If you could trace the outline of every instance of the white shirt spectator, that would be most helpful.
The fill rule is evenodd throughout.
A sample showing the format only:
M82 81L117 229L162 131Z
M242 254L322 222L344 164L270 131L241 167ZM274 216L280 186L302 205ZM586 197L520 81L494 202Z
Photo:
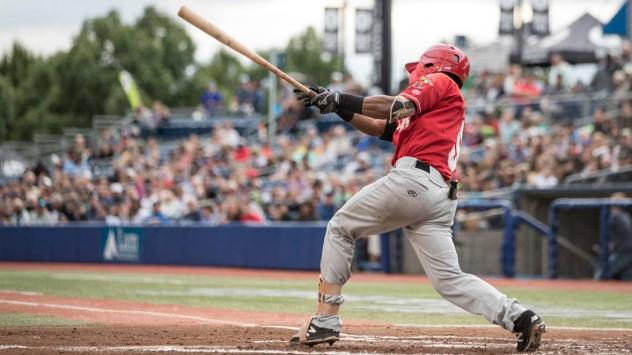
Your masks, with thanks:
M45 208L38 208L30 217L30 221L31 225L53 225L57 224L58 220L58 214L53 214Z
M572 68L570 64L564 61L560 55L556 54L551 57L551 65L548 77L548 84L552 87L556 85L558 76L562 76L562 82L565 88L569 88L574 85L574 81L572 77Z

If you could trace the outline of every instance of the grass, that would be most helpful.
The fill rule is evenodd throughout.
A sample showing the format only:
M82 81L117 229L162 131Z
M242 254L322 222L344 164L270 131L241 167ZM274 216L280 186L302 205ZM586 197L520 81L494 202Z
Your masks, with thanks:
M37 326L60 326L81 325L85 325L86 323L81 321L65 319L64 318L49 316L43 316L20 313L0 313L0 327L9 327L26 326L30 327Z
M171 275L159 274L145 274L50 271L0 270L0 290L11 290L37 292L57 296L124 300L149 303L283 313L312 313L316 294L314 280L292 280ZM428 284L402 283L357 282L352 280L345 288L345 293L350 298L343 308L343 316L347 319L360 319L401 324L488 324L483 318L454 310ZM548 324L562 326L603 327L632 328L632 317L614 318L618 311L632 314L632 295L628 293L531 289L511 287L500 290L541 311ZM8 315L1 324L12 324Z

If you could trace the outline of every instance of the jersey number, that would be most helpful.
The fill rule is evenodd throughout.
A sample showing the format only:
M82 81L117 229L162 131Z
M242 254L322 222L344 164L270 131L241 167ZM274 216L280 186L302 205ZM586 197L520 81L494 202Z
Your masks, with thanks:
M457 166L458 159L460 154L462 138L464 127L464 120L463 120L459 133L457 137L455 145L452 148L448 156L448 165L449 169L453 172L456 170Z
M407 118L399 119L397 122L397 126L396 130L398 131L402 131L408 127L410 123L410 117L405 117Z

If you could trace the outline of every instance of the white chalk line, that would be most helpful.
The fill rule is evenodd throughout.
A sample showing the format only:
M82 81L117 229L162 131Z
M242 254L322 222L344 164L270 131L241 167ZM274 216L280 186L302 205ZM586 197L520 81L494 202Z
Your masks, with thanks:
M255 326L257 325L239 322L219 320L215 319L198 316L174 314L170 313L150 311L128 310L111 309L92 307L78 306L63 304L58 304L34 302L0 299L0 303L33 307L40 307L73 310L89 312L108 313L118 313L139 315L160 317L169 318L176 318L189 320L193 320L205 323L244 326Z
M375 338L362 340L355 338L350 338L342 336L340 341L344 341L346 344L353 343L358 343L363 344L367 343L392 344L396 344L400 345L404 344L419 345L430 348L448 348L455 349L453 348L465 349L482 347L491 348L505 348L513 346L514 342L497 343L473 342L462 342L464 341L456 342L453 341L446 343L444 338L443 341L434 341L429 339L419 340L415 340L402 338L398 339L381 339ZM287 344L287 341L277 340L260 340L258 341L251 341L252 343L259 344Z
M4 293L21 295L32 296L40 296L44 293L27 291L22 291L6 289L0 289L0 293Z
M193 279L175 278L165 279L160 277L128 275L123 276L113 275L82 274L79 273L59 273L50 275L50 278L62 280L73 280L96 281L103 281L139 284L137 283L152 284L185 285L199 285L204 283L198 280L200 279Z

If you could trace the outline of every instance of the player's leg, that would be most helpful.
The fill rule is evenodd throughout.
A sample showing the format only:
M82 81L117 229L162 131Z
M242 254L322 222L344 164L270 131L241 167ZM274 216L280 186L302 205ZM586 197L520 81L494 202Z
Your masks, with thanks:
M483 280L473 275L464 272L460 269L450 227L451 222L447 220L422 224L405 228L405 232L417 254L421 263L433 286L443 298L460 307L472 313L484 316L489 321L515 333L519 333L518 350L523 351L535 350L539 345L541 335L544 331L544 325L538 316L518 303L515 299L511 299ZM450 205L453 201L448 200Z
M316 312L291 340L290 345L328 343L338 340L341 325L341 321L338 314L340 306L344 301L342 294L342 288L351 275L351 265L357 238L377 234L396 229L406 224L405 213L399 210L411 211L411 208L403 207L399 191L397 178L390 174L363 188L351 198L334 216L329 222L324 240L321 262L321 274Z

